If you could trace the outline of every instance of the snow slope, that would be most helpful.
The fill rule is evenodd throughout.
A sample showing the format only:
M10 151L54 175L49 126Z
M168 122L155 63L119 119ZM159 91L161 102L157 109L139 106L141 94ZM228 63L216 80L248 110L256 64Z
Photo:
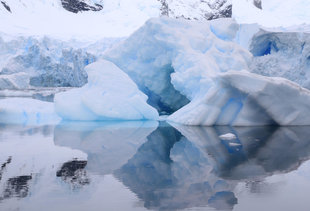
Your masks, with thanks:
M257 23L263 26L270 27L279 27L281 26L286 27L294 25L305 24L303 23L310 24L310 15L308 11L310 10L310 2L307 0L293 0L295 1L287 0L262 0L262 10L255 7L250 1L244 0L233 0L232 5L233 3L232 13L234 17L238 23Z
M81 40L97 40L106 37L120 37L127 36L142 25L145 21L151 17L158 17L160 14L160 3L156 0L147 0L149 1L137 0L133 1L127 0L119 0L115 1L108 0L100 1L105 7L99 11L88 11L76 14L68 11L63 8L60 0L28 0L26 1L4 0L10 7L11 13L6 10L1 4L0 7L0 31L10 34L37 35L48 35L54 38L67 39L75 38ZM95 3L99 1L91 1Z
M54 38L69 39L71 38L87 40L96 40L105 37L120 37L127 36L144 24L145 21L152 17L158 17L161 15L166 15L170 17L179 18L204 20L205 19L213 19L221 17L232 17L232 10L235 6L231 0L150 0L146 1L142 0L26 0L1 0L0 9L0 32L5 32L9 34L38 35L42 36L47 35ZM248 2L243 2L242 5L249 3L253 8L253 1Z

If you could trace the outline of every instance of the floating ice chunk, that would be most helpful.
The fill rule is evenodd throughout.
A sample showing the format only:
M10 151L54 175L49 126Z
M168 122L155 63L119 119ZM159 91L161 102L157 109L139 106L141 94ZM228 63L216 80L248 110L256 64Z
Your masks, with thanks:
M226 134L221 135L218 137L222 140L227 140L228 141L236 139L236 135L232 133L228 133Z
M61 119L57 115L54 110L54 103L45 102L28 98L9 98L0 100L0 123L17 124L33 125L52 124L57 124Z
M89 82L84 87L57 94L55 97L55 105L56 111L63 119L68 120L88 121L101 120L132 120L155 119L159 118L156 110L146 103L148 97L142 93L131 79L114 64L105 60L101 60L86 67Z
M301 87L297 84L283 78L275 78L262 76L244 71L229 71L218 76L218 84L210 89L204 97L196 99L170 116L168 120L184 124L193 125L229 125L242 126L265 125L310 125L310 119L305 117L310 113L310 91Z

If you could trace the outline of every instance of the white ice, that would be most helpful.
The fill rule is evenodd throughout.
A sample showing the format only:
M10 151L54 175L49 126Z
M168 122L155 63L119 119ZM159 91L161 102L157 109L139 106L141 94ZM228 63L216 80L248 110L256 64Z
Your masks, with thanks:
M150 97L149 102L160 111L170 113L185 105L191 100L202 97L213 84L213 79L218 73L230 70L238 70L247 69L252 55L247 51L232 41L237 33L239 26L236 22L231 19L225 19L201 22L167 18L158 18L156 19L151 19L142 27L119 45L105 53L104 57L113 62L124 71L136 82L140 89Z
M168 120L184 124L193 125L227 125L242 126L265 125L277 124L280 125L310 125L310 119L305 117L310 113L310 91L301 87L297 84L283 78L266 77L244 71L231 71L218 75L218 85L211 88L203 99L197 99L170 116Z
M124 70L153 101L151 101L159 111L163 111L167 107L174 112L167 120L188 125L269 125L273 124L284 125L310 125L310 121L302 117L310 111L309 104L309 90L303 88L297 84L283 78L271 78L257 75L249 72L249 66L252 61L252 54L234 42L240 36L238 24L231 19L220 19L207 22L198 22L163 18L159 19L151 19L141 28L121 44L107 52L104 56ZM261 43L258 48L265 48ZM303 76L293 75L299 79ZM191 102L186 101L184 97Z
M293 0L295 1L287 0L262 0L262 11L254 6L251 1L245 0L233 0L232 14L238 23L257 23L263 26L270 27L278 27L282 26L286 27L288 26L304 24L304 23L309 24L310 22L310 16L309 12L310 6L310 2L307 0Z
M103 60L101 60L86 67L88 75L88 83L83 87L56 94L55 99L55 107L57 114L65 120L89 121L102 120L135 120L158 119L158 114L156 110L146 103L147 99L147 96L141 92L133 81L113 63Z
M52 124L57 124L61 120L55 112L54 109L54 104L49 102L45 102L28 98L9 98L5 99L0 99L0 123L13 124L35 125Z

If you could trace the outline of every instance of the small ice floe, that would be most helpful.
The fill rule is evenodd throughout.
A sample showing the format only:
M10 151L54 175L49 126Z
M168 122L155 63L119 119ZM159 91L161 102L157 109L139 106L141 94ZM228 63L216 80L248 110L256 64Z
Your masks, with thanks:
M235 140L236 139L236 135L235 135L231 133L227 133L227 134L220 135L219 138L222 140L228 140L226 141Z

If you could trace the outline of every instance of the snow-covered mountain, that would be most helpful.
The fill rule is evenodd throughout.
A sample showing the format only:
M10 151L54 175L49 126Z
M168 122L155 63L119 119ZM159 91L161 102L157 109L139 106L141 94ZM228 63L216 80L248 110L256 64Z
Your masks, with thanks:
M168 0L158 0L161 5L160 10L162 15L178 18L195 19L209 19L207 20L223 17L232 17L232 0ZM106 5L112 4L106 0L54 0L52 1L43 1L43 3L50 7L55 7L62 8L70 12L76 13L80 12L91 11L101 11L106 9ZM30 1L21 1L1 0L2 5L4 9L11 13L16 12L13 8L20 3L26 9L30 9L34 7L34 3ZM250 0L255 6L261 9L262 5L261 0ZM116 5L121 6L122 1L116 1ZM131 5L135 5L135 1L131 1ZM153 4L150 0L147 4ZM35 4L40 4L40 2L36 2Z
M197 20L214 19L224 17L234 17L240 23L258 23L264 26L272 27L275 26L288 26L310 22L310 16L308 12L310 8L309 2L304 0L288 1L273 0L269 1L265 0L147 0L149 1L141 0L42 0L38 1L30 0L0 0L0 31L11 34L36 35L48 35L56 38L69 39L73 37L80 39L88 39L97 40L104 37L121 37L128 36L144 24L146 20L153 17L166 16L177 18L193 19Z
M197 20L205 19L209 20L224 17L232 17L232 4L231 0L194 0L190 1L186 0L160 0L161 4L162 4L161 11L162 14L170 17L190 19L199 19Z

